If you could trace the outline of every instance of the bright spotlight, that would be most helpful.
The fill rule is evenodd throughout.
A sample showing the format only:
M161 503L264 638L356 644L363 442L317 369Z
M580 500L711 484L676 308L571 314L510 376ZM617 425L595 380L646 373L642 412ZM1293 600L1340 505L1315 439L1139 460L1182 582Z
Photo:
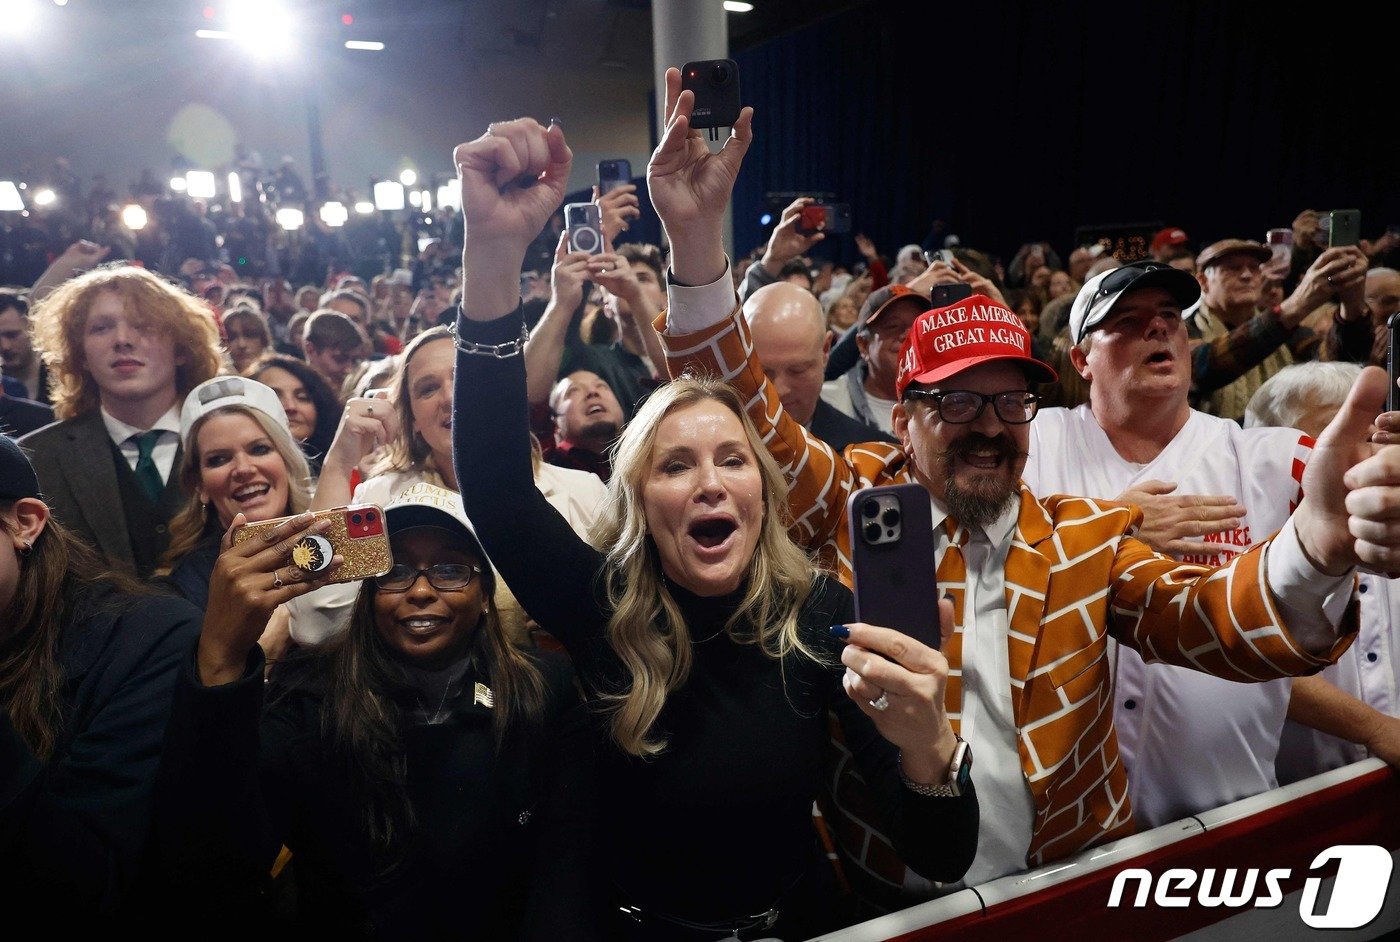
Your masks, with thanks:
M404 169L400 175L400 183L405 187L411 187L417 182L417 173L412 169Z
M30 0L11 0L0 5L0 34L7 34L17 36L22 36L28 33L33 24L35 9L35 4Z
M437 192L437 203L440 208L450 207L461 210L461 204L460 179L453 178L449 182L438 187Z
M231 30L237 38L260 54L282 54L290 51L293 39L293 23L290 13L281 3L274 0L237 0L232 3L228 18Z
M60 6L66 6L69 0L54 0L55 5Z
M348 212L345 206L336 200L324 204L320 210L320 217L325 224L330 227L342 227L348 219Z
M24 205L18 189L13 181L0 181L0 211L23 211Z
M200 199L210 199L216 195L215 178L214 173L207 171L188 171L185 180L187 193L190 197Z
M57 199L57 195L52 189L44 188L36 191L33 197L34 204L38 206L46 206L54 203Z
M765 226L769 225L772 221L772 213L765 213L760 216L759 221L760 225Z
M416 208L421 207L422 205L422 193L416 190L412 190L407 193L408 203Z
M186 189L186 179L183 177L172 177L169 184L171 190L178 193L183 193Z
M421 192L421 206L424 211L430 211L433 207L433 200L431 191L427 189L423 189Z
M121 211L122 224L132 231L139 231L146 226L148 219L144 208L138 204L128 204Z
M219 40L231 40L236 38L234 34L226 31L216 30L200 29L195 32L196 38Z
M404 187L401 183L394 181L379 181L374 184L373 190L375 207L380 210L402 210L405 205L405 196Z
M346 49L364 51L381 51L385 49L385 43L378 41L357 41L351 40L344 43Z
M286 207L277 210L275 217L276 221L281 228L288 231L293 231L301 228L304 222L304 215L301 209Z
M241 178L237 172L230 172L228 175L228 189L230 202L238 203L242 201L241 185Z
M368 201L357 201L354 207L356 213L363 215L367 215L372 214L375 210L375 203Z
M754 8L753 4L744 0L724 0L723 7L725 11L735 13L744 13L751 12Z

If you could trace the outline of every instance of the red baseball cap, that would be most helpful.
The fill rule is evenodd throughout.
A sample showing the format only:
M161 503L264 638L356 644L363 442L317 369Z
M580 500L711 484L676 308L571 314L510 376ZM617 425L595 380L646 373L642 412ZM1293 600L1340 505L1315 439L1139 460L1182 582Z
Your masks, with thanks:
M1031 337L1018 315L985 295L974 295L952 305L925 312L914 322L901 349L896 385L897 396L901 398L910 382L935 383L971 367L994 361L1012 361L1023 367L1032 382L1055 382L1059 378L1053 369L1033 356Z
M1156 232L1151 242L1151 249L1154 253L1165 248L1186 245L1189 240L1184 230L1176 227L1167 227Z

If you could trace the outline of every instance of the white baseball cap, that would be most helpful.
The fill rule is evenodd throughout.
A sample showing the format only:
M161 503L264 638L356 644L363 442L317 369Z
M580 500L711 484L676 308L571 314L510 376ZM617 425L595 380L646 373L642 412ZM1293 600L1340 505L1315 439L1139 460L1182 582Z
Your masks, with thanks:
M464 536L475 548L477 555L485 560L486 556L475 533L474 528L464 512L460 493L425 482L418 482L397 493L384 508L389 533L420 526L436 527Z
M198 385L186 396L180 415L180 434L182 442L188 447L190 433L195 424L206 415L218 409L230 406L240 406L263 412L291 437L287 418L276 392L266 385L251 379L238 376L217 376Z
M1164 263L1152 261L1138 261L1100 273L1086 281L1071 305L1069 328L1071 343L1078 344L1092 330L1109 316L1119 299L1127 292L1149 287L1165 288L1184 311L1200 300L1200 288L1196 279L1189 273Z

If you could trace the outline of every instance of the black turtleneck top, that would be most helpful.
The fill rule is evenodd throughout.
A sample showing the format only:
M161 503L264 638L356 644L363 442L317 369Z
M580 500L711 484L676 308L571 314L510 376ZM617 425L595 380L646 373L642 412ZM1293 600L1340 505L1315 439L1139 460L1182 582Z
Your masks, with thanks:
M922 797L901 786L895 749L843 691L838 643L828 628L853 618L852 595L836 581L818 575L799 616L801 638L824 662L796 654L779 663L753 644L738 643L722 630L740 597L702 598L669 584L691 633L693 661L689 677L668 699L657 724L669 744L656 758L634 758L613 746L599 759L601 869L612 882L613 903L711 923L764 911L787 898L795 883L826 865L818 851L810 810L820 790L831 782L833 752L827 714L835 713L847 744L905 861L931 880L959 880L975 854L978 814L974 793L958 799ZM604 586L606 557L581 540L532 485L523 357L500 359L458 353L453 426L456 469L465 507L491 560L531 616L566 646L589 693L625 690L629 676L604 636L610 613ZM488 323L460 322L461 336L485 344L519 337L519 314Z

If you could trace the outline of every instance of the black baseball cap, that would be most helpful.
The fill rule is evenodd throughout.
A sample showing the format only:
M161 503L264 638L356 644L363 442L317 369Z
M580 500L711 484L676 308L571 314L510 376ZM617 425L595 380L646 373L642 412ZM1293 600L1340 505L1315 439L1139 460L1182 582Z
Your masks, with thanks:
M15 440L8 436L0 435L0 500L15 500L23 498L41 498L37 476L29 460Z

